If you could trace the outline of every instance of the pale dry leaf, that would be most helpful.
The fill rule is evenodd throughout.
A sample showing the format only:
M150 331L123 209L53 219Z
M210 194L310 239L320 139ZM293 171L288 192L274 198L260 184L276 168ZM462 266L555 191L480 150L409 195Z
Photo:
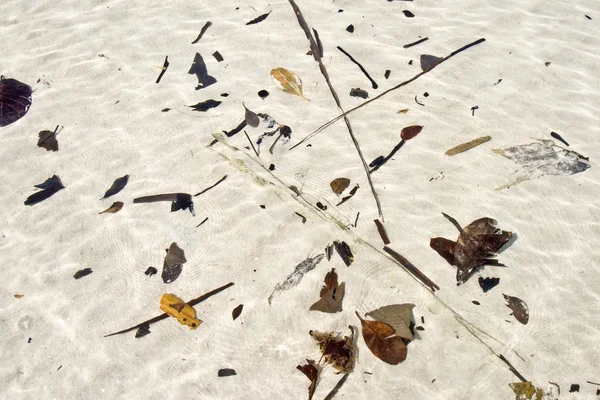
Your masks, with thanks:
M284 68L279 67L271 70L271 76L274 83L284 92L297 95L306 100L310 100L303 95L302 86L302 81L295 73Z
M412 318L412 311L415 306L414 304L406 303L402 304L397 304L384 306L365 314L368 316L378 321L383 322L391 326L394 330L396 335L409 340L414 340L413 332L410 329Z

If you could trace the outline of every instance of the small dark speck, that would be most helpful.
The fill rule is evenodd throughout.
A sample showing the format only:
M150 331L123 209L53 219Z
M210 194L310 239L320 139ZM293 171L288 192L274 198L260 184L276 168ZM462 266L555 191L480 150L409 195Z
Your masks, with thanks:
M57 370L57 371L61 369L62 367L62 365L60 365Z
M435 378L430 382L433 383L436 381L436 378Z
M223 93L219 96L223 97L227 97L230 95L227 93Z
M31 343L32 342L32 338L31 337L28 339L28 343Z
M218 62L222 62L224 60L221 54L217 51L216 51L212 54L213 56Z
M114 103L117 104L121 101L119 100L118 100Z
M309 144L305 147L312 147L312 144Z
M351 33L355 32L354 31L354 26L351 24L346 28L346 32L347 31Z
M275 166L274 164L270 164L269 169L270 171L274 171L275 170Z
M267 207L264 205L260 205L260 208L264 209Z
M344 10L343 9L339 9L338 12L339 13L344 12Z
M255 270L254 268L253 272L257 272L256 268Z
M421 320L424 325L425 321L424 316L421 316Z
M269 92L266 90L261 90L258 92L258 96L262 98L263 99L269 96Z
M428 91L427 93L426 91L423 95L424 97L428 97L429 95Z
M545 66L548 66L552 63L548 61L546 63L545 61Z
M407 63L410 65L413 65L413 60L411 60Z
M364 371L364 373L369 375L373 375L373 373L366 371Z
M404 15L408 18L413 18L415 15L411 12L407 10L404 10L402 11Z
M220 369L218 372L218 376L221 377L233 376L236 375L236 371L234 369L226 368L224 369Z
M480 302L474 300L474 301L471 302L476 305L480 305Z
M323 210L327 210L327 206L322 204L321 202L317 202L316 205L319 209Z
M579 392L580 386L579 384L572 384L569 390L570 393L577 392Z
M235 10L239 10L240 7L236 7Z
M389 77L391 72L390 70L386 70L384 74L384 76L387 80Z
M588 15L585 15L585 17L589 20L593 19Z
M162 112L167 112L171 110L170 108L165 108L160 111Z

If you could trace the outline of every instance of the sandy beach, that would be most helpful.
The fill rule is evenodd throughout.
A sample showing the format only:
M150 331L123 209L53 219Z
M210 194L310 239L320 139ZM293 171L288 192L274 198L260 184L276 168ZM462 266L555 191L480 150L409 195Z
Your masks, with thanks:
M600 396L600 247L600 179L596 163L600 131L600 10L596 1L556 2L537 0L374 1L324 0L221 2L92 1L32 2L6 0L0 4L0 121L9 114L8 78L31 87L31 105L15 121L0 127L3 188L0 192L2 275L0 315L0 398L13 399L308 399L310 381L298 368L310 359L321 365L313 399L592 399ZM368 313L386 305L413 303L409 339L399 334L376 336L375 342L406 347L405 359L395 365L377 356L356 313L375 326ZM137 331L104 337L162 314L161 296L171 293L186 302L229 283L234 284L193 307L201 324L192 330L171 316L150 325L146 336ZM327 361L309 331L352 336L352 371L340 371ZM332 268L345 287L338 312L311 311ZM436 286L423 282L387 251L374 220L380 220L389 238L388 248L402 255ZM500 231L478 235L471 222L494 218ZM455 156L444 153L459 145L488 135L490 139ZM525 322L507 306L508 296L521 300L528 311ZM509 384L530 381L538 394L519 397ZM58 142L58 152L38 146L43 130ZM353 256L344 260L343 249L326 251L335 242L347 244ZM340 177L350 181L339 195L330 183ZM448 238L441 253L432 248L431 238ZM369 100L374 100L321 129L324 124ZM485 278L500 278L486 292L482 286ZM64 186L48 188L54 174ZM51 189L43 202L31 195ZM470 276L457 286L457 270ZM236 375L218 376L222 369L233 369ZM103 212L120 201L117 212ZM165 269L175 277L165 284ZM92 273L73 278L88 267ZM457 220L460 231L443 213ZM237 319L231 312L244 305ZM330 393L346 374L336 393Z

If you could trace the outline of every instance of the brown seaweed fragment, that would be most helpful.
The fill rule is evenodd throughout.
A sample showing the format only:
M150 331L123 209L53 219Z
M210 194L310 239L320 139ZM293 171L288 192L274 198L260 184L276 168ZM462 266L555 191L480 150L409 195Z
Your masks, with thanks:
M342 311L342 302L345 290L345 282L338 284L338 277L334 267L332 270L326 274L324 281L325 285L322 287L319 295L320 299L309 308L309 311L320 311L326 313L334 313Z
M350 184L350 179L342 177L333 180L330 184L330 186L333 192L339 196Z
M430 239L430 246L450 264L457 267L457 273L456 278L459 285L465 282L481 268L486 265L501 266L505 266L495 259L496 253L512 238L512 232L508 231L503 231L496 227L496 221L490 218L482 218L473 222L461 231L456 242L440 237Z
M127 185L129 177L129 174L124 176L116 179L110 187L105 193L101 200L109 197L119 193Z
M161 69L161 71L156 81L157 85L159 83L163 76L166 72L167 68L169 67L168 56L166 56L164 63Z
M527 304L522 300L516 297L511 296L503 294L504 298L507 302L506 306L510 308L513 311L512 314L518 321L525 325L528 323L529 317L529 312Z
M329 333L323 333L316 331L310 331L309 333L319 346L322 353L322 357L326 363L331 365L340 372L349 373L353 371L356 356L353 341L354 332L349 336L342 336L339 334L333 332Z
M315 391L317 386L321 369L320 365L316 364L314 360L306 359L307 364L303 365L298 365L297 368L299 370L311 381L310 385L308 389L308 400L312 400Z

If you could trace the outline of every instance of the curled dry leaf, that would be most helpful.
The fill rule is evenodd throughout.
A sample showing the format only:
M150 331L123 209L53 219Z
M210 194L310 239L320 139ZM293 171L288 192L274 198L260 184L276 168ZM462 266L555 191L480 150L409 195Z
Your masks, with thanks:
M271 70L271 74L273 82L284 92L297 95L306 100L310 100L304 96L302 90L302 81L295 73L284 68L279 67Z
M342 302L345 290L345 283L343 282L338 285L338 277L333 267L332 270L326 274L324 281L325 283L320 292L320 300L313 304L309 309L309 311L319 311L327 313L334 313L342 311Z
M119 201L115 202L110 206L110 207L103 211L98 214L109 213L115 213L121 210L124 205L124 203Z
M391 326L396 335L409 340L414 340L414 335L410 328L412 320L412 311L415 306L414 304L404 303L406 304L397 304L384 306L365 314L367 316Z
M353 330L351 336L342 336L334 332L328 333L323 333L315 331L310 331L309 333L318 344L322 353L323 357L327 363L331 365L340 372L349 373L353 371L355 359L355 353L353 341Z
M297 368L299 370L309 379L311 383L308 389L308 400L311 400L315 392L321 370L320 365L316 364L314 360L306 359L307 364L303 365L298 365Z
M424 126L412 125L414 126L409 126L402 129L401 134L401 139L406 141L411 139L418 135L422 130Z
M525 325L528 323L529 317L529 312L527 304L522 300L516 297L511 296L503 294L503 296L507 302L507 306L513 311L512 315L520 322Z
M407 349L403 339L399 336L394 336L394 329L389 325L379 321L363 320L357 312L355 313L361 322L363 338L367 346L376 357L389 364L396 365L405 360L407 356Z
M164 312L173 317L177 318L178 322L183 325L187 325L190 329L196 329L203 321L196 318L196 312L194 308L175 295L171 294L165 294L161 297L160 304L160 309Z
M163 270L161 276L164 283L172 283L178 278L182 271L183 264L187 262L183 250L179 248L176 242L173 242L170 246L165 257L163 265Z
M485 137L480 137L471 141L461 144L452 148L445 152L445 154L451 156L464 152L473 148L479 145L489 141L492 139L491 136L483 136Z
M351 181L347 178L340 177L342 178L337 178L333 180L330 184L332 190L335 194L340 195L345 189L349 187Z
M430 247L440 254L449 264L457 267L456 279L458 284L464 283L481 267L485 265L504 266L494 258L496 254L512 237L512 232L508 231L503 231L496 227L496 221L490 218L482 218L473 222L462 230L455 219L444 214L457 228L459 228L460 233L456 242L440 237L430 239Z

